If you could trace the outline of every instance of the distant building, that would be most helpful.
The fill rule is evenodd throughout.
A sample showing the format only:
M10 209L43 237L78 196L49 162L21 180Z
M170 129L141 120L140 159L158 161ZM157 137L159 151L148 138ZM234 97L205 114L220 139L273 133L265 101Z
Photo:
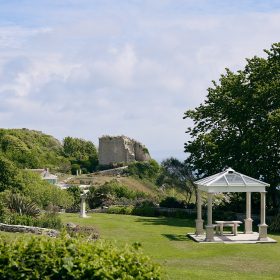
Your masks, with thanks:
M50 173L48 168L44 169L26 169L26 170L36 173L41 176L42 179L45 180L51 184L57 184L58 180L58 177L57 176Z
M99 165L108 165L118 163L127 163L135 161L147 161L151 159L148 149L144 145L137 141L128 137L124 136L103 136L99 138Z

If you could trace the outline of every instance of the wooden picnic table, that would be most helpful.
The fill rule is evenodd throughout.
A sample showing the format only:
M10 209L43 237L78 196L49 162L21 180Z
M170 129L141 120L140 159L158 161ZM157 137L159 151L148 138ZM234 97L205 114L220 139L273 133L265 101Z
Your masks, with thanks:
M223 228L226 227L230 227L232 228L232 232L236 237L237 233L237 229L240 224L242 224L242 222L240 221L215 221L216 225L217 224L216 228L216 232L218 232L219 230L220 235L224 235L223 232Z

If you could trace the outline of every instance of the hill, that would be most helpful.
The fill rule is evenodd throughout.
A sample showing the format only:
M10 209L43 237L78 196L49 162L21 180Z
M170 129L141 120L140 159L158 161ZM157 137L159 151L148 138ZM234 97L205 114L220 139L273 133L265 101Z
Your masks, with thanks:
M92 185L96 187L98 187L114 180L116 180L120 183L127 186L129 189L137 191L141 191L153 196L156 196L160 194L159 188L157 187L151 182L147 180L141 180L133 177L127 176L123 176L105 175L97 173L93 173L91 174L86 174L78 176L76 176L70 180L69 179L68 184L77 185Z
M38 168L47 167L57 169L63 169L64 166L70 165L69 161L63 154L63 147L59 140L56 139L52 136L43 133L39 131L24 129L0 129L0 154L11 161L14 162L17 167L22 168Z
M165 188L161 188L154 183L152 179L141 179L134 176L122 176L110 175L106 174L106 175L97 172L89 174L84 174L77 176L71 177L71 179L67 180L67 183L73 185L91 185L95 187L99 187L109 182L116 180L121 184L127 186L129 190L143 192L152 197L159 198L170 196L174 196L179 199L185 200L188 195L186 191L175 187L171 188L167 187Z
M81 170L85 173L89 173L74 177L68 184L88 184L100 186L107 182L114 180L117 176L111 176L98 173L90 173L97 169L98 165L97 152L95 146L92 142L77 138L65 137L63 143L52 136L39 131L31 130L25 128L21 129L0 129L0 157L4 158L12 162L16 167L21 169L30 168L49 168L54 172L64 173L61 179L69 177L68 173L76 174L76 170ZM161 196L161 194L175 196L184 200L187 194L184 188L177 188L172 176L172 184L163 180L160 184L156 183L157 179L162 176L162 170L156 161L151 160L147 162L134 162L129 164L128 172L125 176L121 176L117 178L120 183L127 186L132 190L141 191L153 196ZM164 190L159 188L158 185L165 185Z

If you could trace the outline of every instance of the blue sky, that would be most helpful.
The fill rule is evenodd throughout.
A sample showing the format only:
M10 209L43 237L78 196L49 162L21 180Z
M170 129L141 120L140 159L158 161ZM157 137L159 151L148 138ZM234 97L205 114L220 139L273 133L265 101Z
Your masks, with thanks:
M187 138L185 131L190 122L182 119L184 112L188 109L199 105L204 100L212 80L217 80L227 67L233 70L241 69L245 63L245 58L256 55L263 56L263 49L268 49L272 43L279 41L280 27L280 1L244 0L240 1L220 0L184 0L133 0L129 1L103 0L12 1L0 1L0 127L9 128L27 128L39 130L52 135L61 140L66 136L78 137L88 139L98 145L98 138L104 134L115 135L123 134L143 142L149 149L152 156L158 160L173 156L184 159L183 146Z

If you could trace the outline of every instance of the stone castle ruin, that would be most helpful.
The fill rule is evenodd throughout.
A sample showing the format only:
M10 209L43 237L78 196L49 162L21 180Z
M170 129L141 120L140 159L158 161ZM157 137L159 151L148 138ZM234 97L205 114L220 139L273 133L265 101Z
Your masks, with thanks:
M147 161L151 159L148 150L144 145L137 141L128 137L124 136L102 136L99 140L99 165L108 165L122 162L127 163L135 161Z

